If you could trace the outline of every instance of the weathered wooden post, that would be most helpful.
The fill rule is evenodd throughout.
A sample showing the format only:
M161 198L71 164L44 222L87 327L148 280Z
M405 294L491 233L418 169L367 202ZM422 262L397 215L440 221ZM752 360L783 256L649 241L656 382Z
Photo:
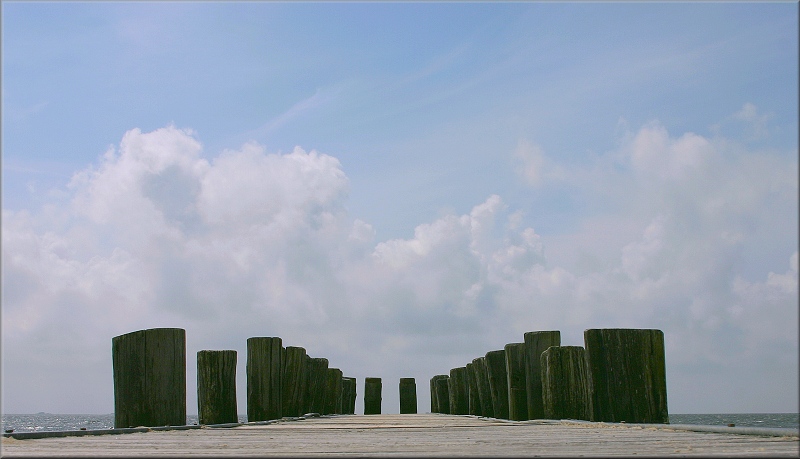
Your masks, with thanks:
M342 394L343 406L342 408L343 414L355 414L356 390L356 379L351 377L343 377L342 386Z
M431 413L442 413L439 402L438 397L437 383L435 382L440 379L447 378L447 375L436 375L431 378L430 382L431 398Z
M664 338L663 331L654 329L587 329L584 333L590 389L592 395L593 417L594 421L641 423L668 423Z
M466 364L466 374L469 391L468 390L469 398L469 415L483 416L478 390L474 364L471 362Z
M489 417L494 417L494 413L491 392L489 384L488 374L485 359L485 357L480 357L472 360L478 390L478 394L481 405L482 416Z
M399 389L400 414L417 414L417 405L416 386L414 378L400 378Z
M327 372L326 387L325 391L326 395L324 412L320 414L342 414L342 385L343 371L337 368L328 368Z
M344 378L343 373L341 369L337 369L338 378L335 382L335 393L336 407L335 414L345 414L344 384Z
M553 346L544 351L540 357L544 417L548 419L564 419L591 420L592 404L589 387L585 348L578 346Z
M327 373L329 361L325 358L309 358L307 361L308 365L306 391L306 413L317 413L322 414L325 409L325 390L327 386Z
M458 367L450 370L449 387L450 410L450 414L459 415L464 415L469 414L469 400L467 391L468 389L466 377L466 367Z
M365 382L364 409L364 415L375 414L381 414L381 389L382 387L381 378L373 377L366 377Z
M540 362L540 355L547 349L552 346L560 346L560 331L533 331L524 334L525 350L526 380L526 385L528 412L529 419L543 419L545 416L542 401L542 394Z
M115 409L115 428L146 426L186 425L186 383L185 330L177 328L155 328L131 332L112 338L112 361L114 381Z
M307 381L307 354L305 349L301 347L287 346L284 351L282 391L282 416L300 416L305 414L305 396Z
M509 343L504 346L506 361L507 386L509 401L509 419L519 421L528 419L526 387L527 383L526 379L525 362L525 343Z
M249 422L277 419L282 418L282 396L281 392L282 376L282 357L283 351L281 337L252 337L247 339L247 418Z
M440 375L443 376L435 381L436 387L437 396L437 400L439 411L437 412L444 414L451 414L450 402L449 389L449 375Z
M429 380L430 396L430 413L438 413L438 408L436 398L435 381L436 375Z
M509 417L507 376L504 349L486 352L485 358L493 407L494 413L494 417L500 419L508 419Z
M238 423L236 392L236 376L237 350L202 350L197 352L197 392L199 425L230 423Z

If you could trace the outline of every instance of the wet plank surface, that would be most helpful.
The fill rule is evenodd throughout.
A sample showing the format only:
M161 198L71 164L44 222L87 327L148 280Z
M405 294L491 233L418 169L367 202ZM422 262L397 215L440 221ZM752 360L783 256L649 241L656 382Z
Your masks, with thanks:
M345 415L307 419L264 425L243 425L232 428L205 428L190 430L153 431L140 433L16 440L8 437L2 440L3 457L42 456L185 456L193 455L230 456L518 456L701 456L800 457L798 438L683 431L632 425L589 423L562 423L512 422L468 416L455 416L436 414L399 415Z

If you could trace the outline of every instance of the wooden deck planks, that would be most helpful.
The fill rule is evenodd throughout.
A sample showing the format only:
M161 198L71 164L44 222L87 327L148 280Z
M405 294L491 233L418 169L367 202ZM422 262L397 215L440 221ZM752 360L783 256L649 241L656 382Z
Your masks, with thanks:
M507 456L700 456L799 457L798 437L775 437L682 431L619 424L510 422L469 416L454 416L438 414L405 414L401 415L348 415L317 418L266 425L245 425L233 428L212 428L91 436L17 440L8 437L2 439L2 455L10 457L35 456L179 456L197 455L234 456Z

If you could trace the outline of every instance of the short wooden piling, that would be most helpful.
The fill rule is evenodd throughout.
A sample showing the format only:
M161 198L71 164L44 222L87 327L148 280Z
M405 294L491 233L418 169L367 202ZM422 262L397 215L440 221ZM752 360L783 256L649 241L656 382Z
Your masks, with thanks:
M417 414L417 399L415 379L413 378L400 378L399 387L399 392L400 414Z
M236 394L236 376L237 350L202 350L197 352L197 384L198 420L200 425L234 423L238 422L238 418Z
M282 418L282 396L281 391L282 379L282 357L283 351L281 337L252 337L247 339L247 417L249 422L277 419Z
M447 375L436 375L431 378L430 382L431 400L431 413L442 413L438 397L437 381L440 379L447 378Z
M500 419L508 419L509 417L507 376L504 349L486 352L485 358L494 413L494 417Z
M305 414L305 396L307 380L307 355L305 349L301 347L287 346L284 351L282 390L282 416L300 416Z
M542 353L540 360L544 415L548 419L562 419L591 420L592 410L592 403L589 388L585 348L578 346L552 346Z
M663 331L654 329L586 329L584 335L590 388L592 399L594 421L640 423L668 423L664 338Z
M429 380L430 400L430 413L438 413L438 408L436 398L435 383L436 375Z
M342 385L343 371L337 368L328 368L327 372L326 387L326 400L324 412L320 414L342 414Z
M381 400L382 402L381 391L382 387L381 378L373 377L366 377L365 382L364 409L364 415L381 414Z
M469 391L469 415L481 416L483 415L479 396L475 371L474 364L471 362L466 365L466 374Z
M541 354L551 346L560 346L560 331L536 331L524 333L525 351L526 379L526 387L528 411L528 415L529 419L542 419L545 417L542 400L542 394L540 360Z
M325 409L325 404L327 373L329 363L326 358L310 358L307 360L308 368L307 373L306 396L306 413L317 413L322 414Z
M114 382L115 418L115 428L150 426L186 425L186 381L185 330L177 328L155 328L136 331L112 338L112 361Z
M490 387L485 359L485 357L479 357L472 361L476 379L476 383L478 388L478 394L481 406L482 416L487 417L494 417L494 412Z
M466 367L458 367L450 370L450 377L448 381L449 387L450 414L461 415L469 414L469 408L468 387L466 377Z
M528 420L528 416L526 387L527 383L526 379L525 360L525 343L510 343L505 345L504 349L506 360L507 388L508 392L509 419L517 421Z
M343 414L355 414L356 392L356 379L351 377L343 377L342 386L342 410Z
M440 375L443 376L435 381L436 386L437 400L439 411L439 413L446 414L451 414L450 400L449 391L449 375Z

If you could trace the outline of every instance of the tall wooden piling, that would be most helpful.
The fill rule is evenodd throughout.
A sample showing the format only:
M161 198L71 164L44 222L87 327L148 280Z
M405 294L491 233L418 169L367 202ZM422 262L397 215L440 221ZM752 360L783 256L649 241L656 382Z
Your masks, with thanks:
M307 380L307 354L305 349L301 347L287 346L283 353L284 359L283 363L282 398L282 416L300 416L305 414L306 403L305 400Z
M548 419L564 419L591 420L592 412L592 402L589 387L585 348L578 346L553 346L544 351L540 357L544 417Z
M381 378L373 377L366 377L365 382L364 409L364 415L377 414L381 414L381 391L382 387Z
M469 414L469 408L468 387L466 377L466 367L458 367L450 370L450 377L448 381L449 387L450 414L461 415Z
M490 387L485 359L485 357L480 357L472 360L478 390L478 394L481 406L482 416L489 417L494 417L494 412Z
M317 413L322 414L325 409L325 404L327 373L329 363L326 358L309 358L307 361L308 367L307 371L306 398L306 413Z
M474 364L471 362L466 365L466 374L469 391L469 415L483 416L478 390Z
M662 330L653 329L586 329L584 335L590 388L593 407L593 420L610 422L649 423L668 423L664 338Z
M342 386L342 410L343 414L355 414L356 392L356 379L351 377L343 377Z
M197 352L197 392L199 424L204 425L212 424L233 423L238 422L238 418L236 394L236 376L237 350L202 350Z
M114 382L115 412L115 428L146 426L186 425L186 381L185 330L177 328L155 328L131 332L112 338L112 359Z
M252 337L247 339L247 417L249 422L277 419L282 418L282 396L281 391L282 379L282 357L283 351L281 337Z
M551 346L560 346L560 331L533 331L524 334L525 350L526 380L526 387L528 411L528 415L529 419L541 419L545 418L542 399L542 384L540 361L541 354Z
M326 395L323 414L342 414L342 385L343 371L337 368L328 368L327 372L326 387L325 391Z
M506 366L509 414L509 419L519 421L528 419L527 399L526 390L525 347L525 343L510 343L505 345L504 349L506 360Z
M440 375L443 376L435 381L436 387L437 400L439 411L437 412L444 414L451 414L450 400L449 391L449 375Z
M494 413L494 417L500 419L508 419L509 415L507 378L505 356L505 350L495 350L486 353L485 358Z
M417 399L415 379L413 378L400 378L399 387L399 392L400 414L415 414L418 412L417 407Z

